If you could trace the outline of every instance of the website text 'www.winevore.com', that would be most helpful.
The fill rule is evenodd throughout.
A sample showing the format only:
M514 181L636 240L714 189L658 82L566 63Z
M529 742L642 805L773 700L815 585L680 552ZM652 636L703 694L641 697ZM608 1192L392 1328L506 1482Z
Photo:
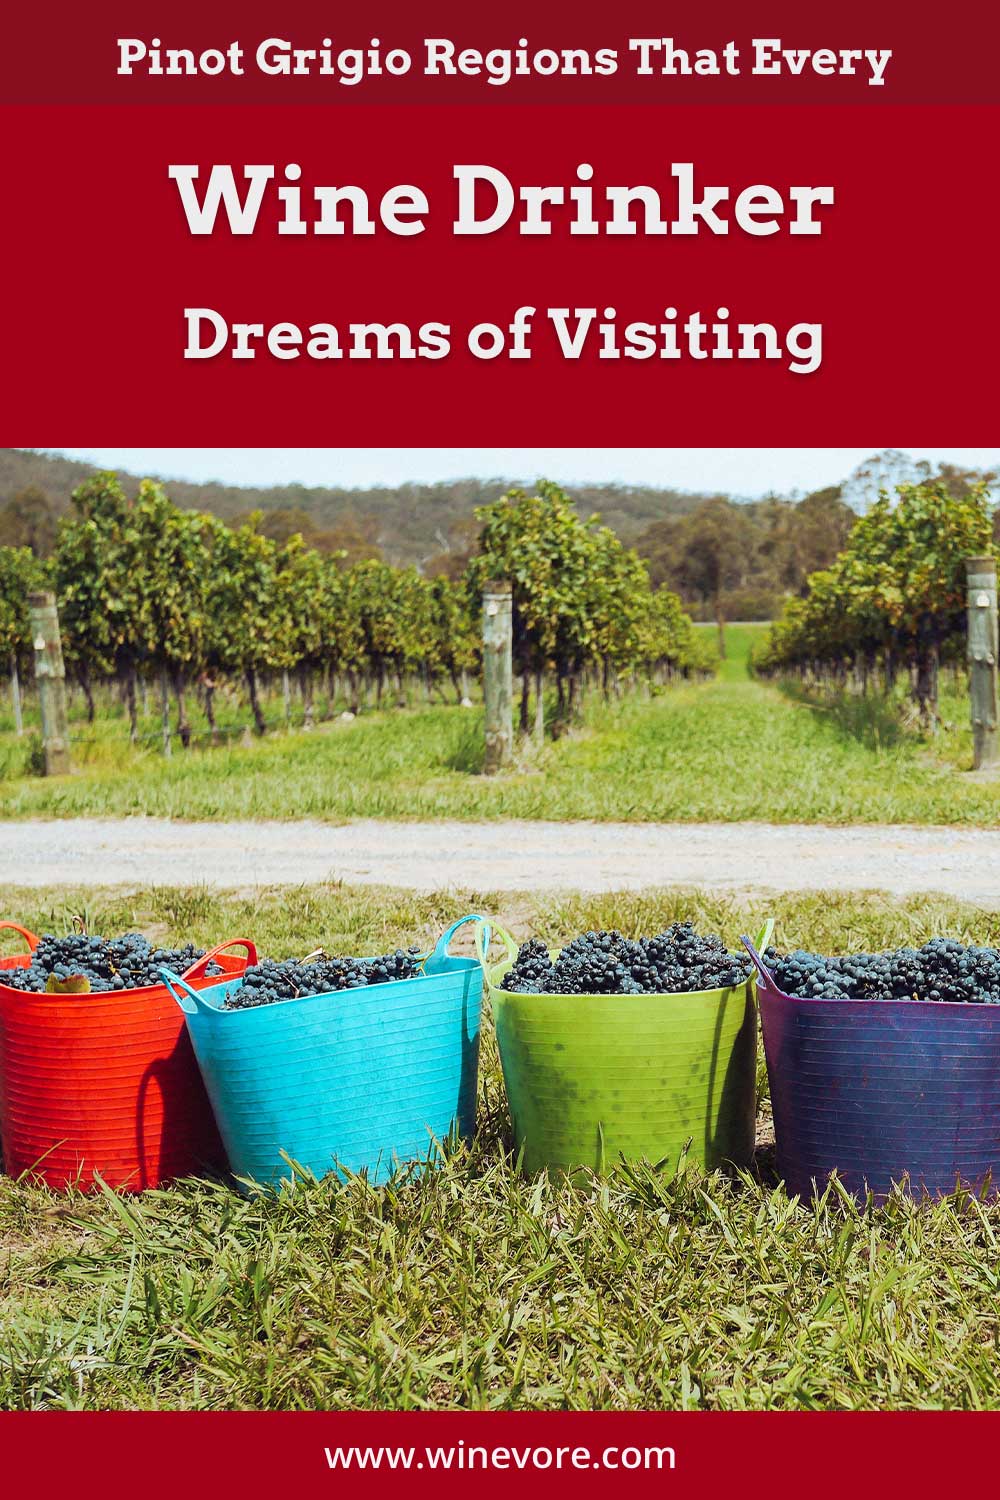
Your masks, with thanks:
M409 1470L496 1470L599 1469L632 1471L651 1470L674 1470L675 1450L668 1446L613 1446L595 1450L581 1446L477 1446L460 1442L454 1445L394 1447L350 1446L324 1449L329 1469Z

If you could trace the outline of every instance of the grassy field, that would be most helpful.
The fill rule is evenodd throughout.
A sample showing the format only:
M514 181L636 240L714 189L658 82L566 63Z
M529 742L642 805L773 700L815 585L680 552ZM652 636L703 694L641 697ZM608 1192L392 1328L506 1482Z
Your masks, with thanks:
M122 739L122 727L104 724L93 759L71 778L0 775L0 817L148 814L197 819L311 817L336 821L357 817L493 819L536 818L646 821L767 820L779 822L997 824L1000 820L1000 788L971 780L963 771L972 762L966 703L944 696L945 728L932 743L903 727L894 709L876 699L813 703L747 677L746 653L756 626L730 627L730 651L716 682L670 687L652 699L637 697L609 705L592 698L580 729L541 750L526 748L513 772L489 779L481 776L482 724L480 709L440 706L365 715L350 723L334 720L310 734L276 733L252 745L174 753L168 761L154 748L132 751Z
M765 633L769 627L766 623L732 623L725 626L726 655L719 662L719 677L724 681L745 681L747 674L747 665L752 644ZM717 627L713 624L699 624L696 628L709 633L713 640L717 640Z
M675 1179L639 1164L573 1186L518 1177L509 1158L509 1127L490 1021L486 1018L478 1138L438 1170L376 1190L359 1181L303 1183L277 1197L240 1196L225 1182L191 1181L140 1198L57 1196L0 1178L0 1406L5 1408L594 1407L632 1408L993 1407L1000 1405L1000 1209L962 1197L919 1208L902 1197L864 1213L832 1186L817 1206L790 1201L774 1180L771 1150L763 1143L755 1170L735 1178L683 1169ZM483 891L444 899L329 888L239 896L168 890L91 898L87 912L93 931L139 926L153 935L207 941L248 930L274 955L300 953L320 941L344 951L371 951L406 940L427 941L447 919L471 907L506 911L519 937L534 932L562 940L593 924L646 933L684 914L733 941L761 912L732 901L657 892L602 898L525 898L515 911ZM884 896L785 897L781 940L825 948L887 946L941 932L998 942L1000 918L930 898L893 905ZM80 893L6 891L0 905L36 928L59 927L86 904ZM761 1140L769 1134L766 1096L761 1105Z

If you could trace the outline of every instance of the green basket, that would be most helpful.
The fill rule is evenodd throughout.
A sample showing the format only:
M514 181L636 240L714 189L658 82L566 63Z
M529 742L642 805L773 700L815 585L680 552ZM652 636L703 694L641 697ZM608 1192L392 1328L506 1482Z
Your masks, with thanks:
M527 1174L547 1169L563 1173L582 1166L602 1171L619 1159L646 1159L673 1173L683 1154L710 1170L725 1164L748 1166L754 1149L756 1108L756 999L753 979L728 989L660 995L521 995L498 988L519 948L507 932L493 925L493 933L507 947L506 957L494 966L488 963L489 928L479 928L475 938L495 1019L497 1038L517 1149ZM757 940L761 951L768 945L774 922L767 921Z

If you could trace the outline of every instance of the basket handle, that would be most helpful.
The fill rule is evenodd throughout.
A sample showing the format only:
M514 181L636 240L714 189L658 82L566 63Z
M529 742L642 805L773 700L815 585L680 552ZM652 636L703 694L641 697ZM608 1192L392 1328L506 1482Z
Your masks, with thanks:
M201 999L198 993L187 982L186 978L179 976L173 971L166 968L161 968L160 975L169 992L184 1013L190 1017L202 1010L210 1009Z
M233 938L217 945L192 964L185 972L183 977L186 981L206 977L207 966L215 957L232 947L240 946L246 950L248 966L256 965L258 958L257 948L253 941L245 938Z
M456 920L444 931L433 949L426 959L423 968L425 975L439 972L448 964L450 942L460 928L469 923L478 923L477 934L485 926L488 935L490 930L489 924L486 918L479 914L471 913Z
M491 966L488 961L488 951L493 935L505 946L507 957L511 963L516 960L519 950L519 945L505 928L498 924L484 923L477 928L475 936L477 954L485 976L489 982Z
M18 933L25 939L29 953L33 953L38 946L39 938L25 927L11 920L0 921L0 930L12 930Z
M756 943L752 942L748 935L743 935L740 940L748 953L757 971L759 986L762 990L767 991L772 987L771 977L762 959L760 950L764 950L769 946L775 924L773 918L768 918L765 922L757 936Z
M762 926L757 936L754 946L762 953L770 946L774 931L775 925L775 919L772 917L768 917L764 921Z

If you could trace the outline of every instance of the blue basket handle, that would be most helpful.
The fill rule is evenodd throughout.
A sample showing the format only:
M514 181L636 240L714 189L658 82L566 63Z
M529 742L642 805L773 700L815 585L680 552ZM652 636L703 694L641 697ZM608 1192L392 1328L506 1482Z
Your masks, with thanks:
M183 1012L187 1015L196 1015L199 1011L210 1009L201 999L197 992L188 984L186 980L168 968L160 968L160 976L170 993Z
M471 913L459 918L448 927L442 934L434 948L425 961L423 968L424 973L430 974L441 972L447 965L449 957L449 948L451 940L459 929L469 923L477 923L477 936L484 926L488 934L490 930L488 920L480 914Z
M765 950L770 945L775 923L773 918L768 918L761 929L757 936L756 943L752 942L749 935L742 935L741 941L752 960L758 974L760 987L765 990L769 989L774 984L762 958L760 950Z
M489 963L488 954L491 941L494 936L506 947L506 960L512 964L516 959L519 951L519 945L506 929L498 924L483 923L477 930L475 935L476 949L485 977L489 982L492 967Z

